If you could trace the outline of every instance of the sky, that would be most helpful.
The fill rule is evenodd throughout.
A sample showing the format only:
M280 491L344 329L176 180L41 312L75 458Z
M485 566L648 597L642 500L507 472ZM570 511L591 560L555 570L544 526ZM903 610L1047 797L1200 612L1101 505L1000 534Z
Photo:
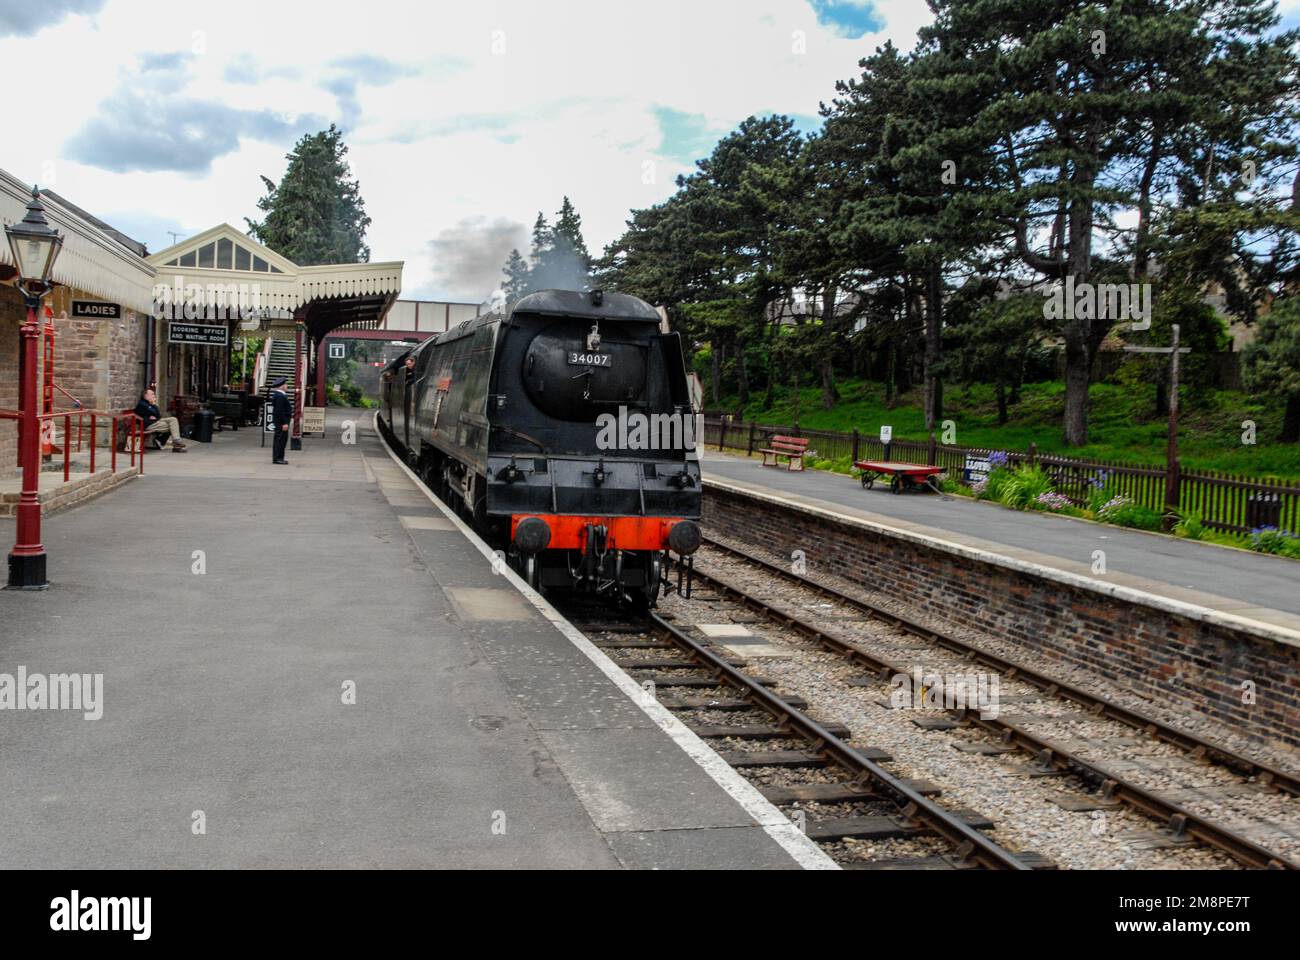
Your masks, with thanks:
M244 217L257 218L264 176L278 182L297 137L338 124L372 222L367 238L374 260L405 260L403 298L483 301L500 282L499 268L513 246L526 253L529 232L539 210L552 219L566 193L582 216L587 244L596 253L621 234L630 212L670 197L674 180L747 116L785 112L807 131L818 126L818 103L833 97L835 81L857 74L857 62L888 40L907 50L930 15L923 0L411 0L193 3L177 0L0 0L0 61L10 77L40 77L19 99L39 95L45 104L40 125L11 115L0 144L0 168L54 190L156 251L223 221L245 230ZM1300 0L1282 0L1291 22L1300 10Z

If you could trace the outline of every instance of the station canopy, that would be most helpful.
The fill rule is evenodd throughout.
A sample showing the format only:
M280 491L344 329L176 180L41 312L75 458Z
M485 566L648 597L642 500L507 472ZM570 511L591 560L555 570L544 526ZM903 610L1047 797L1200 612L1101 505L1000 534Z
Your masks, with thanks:
M95 297L118 303L126 310L147 314L152 307L151 296L156 270L143 256L144 248L56 194L42 190L41 197L47 222L64 237L63 248L55 264L52 278L56 283ZM31 197L32 188L0 168L0 222L7 226L22 220ZM0 284L8 282L17 274L8 244L0 237ZM0 349L11 349L6 343Z
M255 300L263 329L272 330L301 323L310 337L318 341L341 326L362 329L379 327L401 290L403 261L299 266L227 224L221 224L151 256L148 261L157 268L157 283L178 291L201 291L203 309L229 307L236 290L245 309ZM194 300L194 293L185 293L186 300Z

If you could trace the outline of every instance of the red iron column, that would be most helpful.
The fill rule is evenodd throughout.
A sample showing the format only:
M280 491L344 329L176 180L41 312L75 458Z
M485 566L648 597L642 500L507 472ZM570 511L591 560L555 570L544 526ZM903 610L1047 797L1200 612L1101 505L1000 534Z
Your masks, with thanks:
M41 433L38 417L37 365L40 330L38 322L39 298L28 296L27 319L20 330L21 355L20 386L20 462L22 470L22 489L16 516L16 538L14 547L9 556L9 588L44 590L48 585L46 574L46 552L41 539L41 507L39 502L40 448Z

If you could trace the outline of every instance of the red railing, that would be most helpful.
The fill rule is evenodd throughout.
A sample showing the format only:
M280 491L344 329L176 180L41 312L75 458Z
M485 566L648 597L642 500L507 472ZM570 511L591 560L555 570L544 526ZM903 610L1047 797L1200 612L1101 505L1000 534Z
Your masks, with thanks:
M73 433L72 420L76 420L75 440L77 452L81 452L87 440L86 422L89 418L89 473L93 475L97 470L96 461L97 443L101 420L111 424L109 438L110 460L110 472L117 472L118 444L121 424L127 425L126 446L131 469L137 470L140 475L144 474L145 431L143 421L133 412L113 412L83 409L78 409L39 415L37 421L62 422L63 433L64 481L70 480L71 453ZM19 423L20 437L22 415L19 411L0 409L0 420L13 420Z

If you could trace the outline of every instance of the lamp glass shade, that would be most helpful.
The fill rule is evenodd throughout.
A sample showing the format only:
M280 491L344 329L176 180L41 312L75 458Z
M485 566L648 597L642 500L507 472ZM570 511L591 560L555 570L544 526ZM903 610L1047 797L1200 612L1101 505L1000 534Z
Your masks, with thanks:
M53 230L35 231L25 229L23 224L6 227L10 247L20 278L24 281L48 281L52 275L53 267L62 246L63 238Z

